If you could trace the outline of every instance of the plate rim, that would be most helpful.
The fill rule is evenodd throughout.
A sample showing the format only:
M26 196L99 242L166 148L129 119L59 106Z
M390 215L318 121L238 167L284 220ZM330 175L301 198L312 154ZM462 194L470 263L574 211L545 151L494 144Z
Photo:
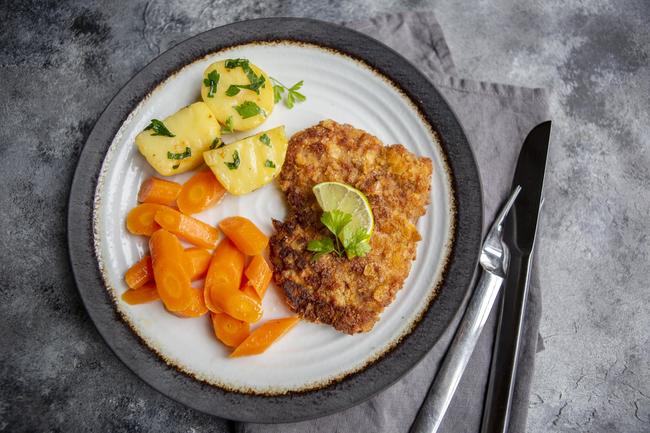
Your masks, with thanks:
M316 19L277 17L241 21L214 28L187 39L160 54L134 75L113 97L95 122L77 162L68 200L67 229L68 253L77 289L86 310L102 338L120 360L148 385L170 398L202 412L236 421L272 423L301 421L331 414L359 404L393 384L416 366L435 345L454 319L470 289L477 268L483 215L480 177L472 150L453 110L431 81L411 63L391 48L366 35L343 26ZM455 234L440 292L427 308L411 332L386 353L363 369L325 387L314 390L269 396L232 392L200 381L168 365L144 343L122 318L104 284L95 254L93 216L95 191L105 156L117 132L132 110L158 85L188 64L212 52L248 43L284 41L308 43L338 51L368 65L393 82L413 103L438 136L451 176L453 198L456 204ZM437 315L444 311L444 321Z

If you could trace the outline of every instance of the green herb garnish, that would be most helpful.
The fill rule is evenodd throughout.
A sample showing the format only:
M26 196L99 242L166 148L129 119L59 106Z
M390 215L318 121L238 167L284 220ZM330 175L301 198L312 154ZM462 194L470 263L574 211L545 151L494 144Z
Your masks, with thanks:
M233 154L233 161L231 162L224 162L227 167L231 170L233 170L238 168L240 164L240 160L239 155L237 150L235 150Z
M173 164L172 169L174 169L174 170L179 168L180 164L181 163L174 165Z
M180 153L173 153L168 151L167 154L167 158L173 160L181 160L186 158L191 157L192 152L190 147L186 147L184 152Z
M225 61L225 67L228 69L232 69L237 67L241 67L249 79L249 84L243 85L230 85L225 94L228 96L234 96L238 94L241 89L247 89L255 92L259 95L259 89L265 87L265 78L261 73L258 77L250 66L250 62L246 59L230 59Z
M246 101L239 105L234 107L235 109L243 119L246 119L257 115L263 113L263 110L254 102L250 101Z
M210 150L217 149L221 147L225 146L225 144L219 137L215 138L209 148Z
M276 166L274 162L270 160L266 160L265 163L265 167L272 168L276 168Z
M304 82L302 80L289 87L286 86L274 78L270 77L273 82L274 100L277 104L282 98L284 92L287 91L287 95L284 101L285 106L291 110L296 102L302 102L306 100L306 96L299 92L298 91L302 86Z
M152 119L150 124L144 130L153 130L152 136L160 136L175 137L175 135L170 132L166 127L163 122L157 119Z
M226 123L224 127L222 127L222 133L232 133L233 131L233 120L232 116L229 116L226 121Z
M324 255L332 252L341 257L345 254L348 259L365 256L370 250L369 237L368 233L361 227L353 233L349 225L352 220L352 215L348 213L337 210L333 210L328 212L322 212L321 221L334 236L334 240L328 237L310 241L307 246L307 250L315 253L313 259L315 260Z
M207 78L203 80L205 86L209 87L209 91L208 92L207 97L212 98L213 98L217 90L217 87L220 77L219 73L214 70L208 74L208 78Z
M270 137L265 133L258 138L264 144L270 147L271 147L270 141L271 143Z

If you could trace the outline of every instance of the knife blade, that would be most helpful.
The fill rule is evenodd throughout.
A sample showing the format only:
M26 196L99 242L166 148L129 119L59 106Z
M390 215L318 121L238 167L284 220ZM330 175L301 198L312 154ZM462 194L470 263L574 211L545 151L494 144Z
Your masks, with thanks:
M481 433L507 433L511 414L511 404L517 370L529 283L532 258L536 236L551 128L551 120L538 125L530 131L522 145L513 180L513 185L521 185L522 189L520 196L507 220L504 229L504 240L511 252L510 264L502 292L500 309L481 427Z

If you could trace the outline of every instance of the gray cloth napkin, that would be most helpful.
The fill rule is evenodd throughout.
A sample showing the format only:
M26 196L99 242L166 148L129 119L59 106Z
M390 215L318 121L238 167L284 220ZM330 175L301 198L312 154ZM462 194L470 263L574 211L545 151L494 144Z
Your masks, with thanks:
M520 147L527 133L536 125L548 119L548 107L545 90L474 81L455 77L455 68L441 29L433 13L413 13L386 15L365 21L345 23L345 25L374 37L402 54L424 73L444 96L456 114L466 133L475 155L482 179L485 215L483 225L484 230L492 221L499 205L508 195ZM314 420L291 424L266 425L258 424L236 424L236 431L251 433L322 433L335 432L348 433L407 432L452 338L461 315L459 314L441 340L417 366L396 384L364 403L339 413ZM479 431L496 324L496 307L484 330L439 431L459 433ZM526 325L514 396L510 432L524 433L541 309L541 300L535 262L532 273L530 297L526 312Z

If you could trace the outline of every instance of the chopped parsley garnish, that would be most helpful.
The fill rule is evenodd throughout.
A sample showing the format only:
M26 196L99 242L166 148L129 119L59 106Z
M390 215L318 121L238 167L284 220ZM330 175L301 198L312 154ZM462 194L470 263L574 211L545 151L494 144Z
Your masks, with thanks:
M232 133L233 131L233 120L232 116L229 116L226 121L226 123L222 128L222 133Z
M181 163L174 165L173 164L172 169L174 169L174 170L179 168L180 164Z
M286 91L287 95L284 101L285 106L291 110L296 102L302 102L306 100L306 96L299 92L298 91L302 86L304 82L302 80L296 83L292 86L288 87L280 82L276 78L270 77L273 82L274 100L277 104L282 98L284 92Z
M233 154L233 161L231 162L224 162L227 167L231 170L234 170L238 168L240 164L240 160L238 151L236 149Z
M234 107L235 109L243 119L246 119L257 115L263 113L263 110L254 102L250 101L246 101L239 105Z
M265 78L261 73L258 77L250 66L250 62L246 59L230 59L225 61L225 67L228 69L233 69L240 66L249 79L249 84L235 85L230 85L226 92L225 92L227 96L234 96L238 94L241 89L247 89L255 92L259 95L259 89L265 87Z
M209 148L210 150L217 149L221 147L225 146L225 144L219 137L215 138Z
M271 147L270 141L271 143L270 137L265 133L264 132L259 138L260 141L267 146Z
M362 227L353 232L348 224L352 221L352 215L348 213L337 210L322 213L321 221L334 236L334 240L330 237L326 237L316 240L308 241L307 250L315 253L313 259L315 260L324 255L332 252L341 257L345 254L348 259L365 256L370 250L369 238L368 234Z
M191 157L192 152L190 147L186 147L184 152L180 153L173 153L168 151L167 154L167 158L173 160L181 160L186 158Z
M276 168L276 166L274 162L270 160L266 160L265 163L265 167L272 168Z
M163 122L157 119L152 119L150 124L144 130L153 130L152 136L160 136L175 137L175 135L170 132L164 124Z
M220 77L219 73L214 70L208 74L208 78L204 79L203 81L205 86L210 88L206 97L213 98L217 90L217 87Z

